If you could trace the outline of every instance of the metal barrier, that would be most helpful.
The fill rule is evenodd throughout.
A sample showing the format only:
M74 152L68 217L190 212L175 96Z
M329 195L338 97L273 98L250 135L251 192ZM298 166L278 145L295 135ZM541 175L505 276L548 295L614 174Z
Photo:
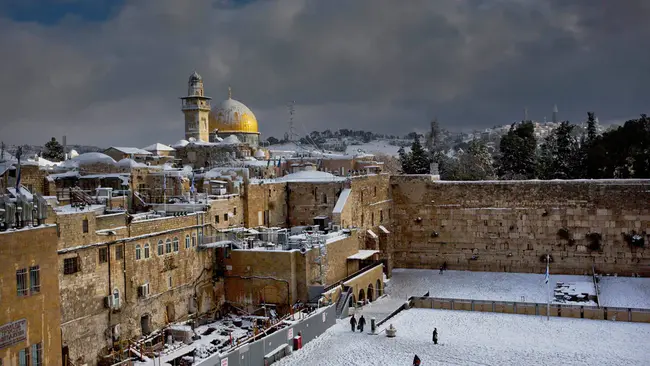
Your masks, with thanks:
M503 313L511 314L545 316L547 311L547 304L543 303L510 302L500 301L479 300L448 298L423 297L410 297L409 302L416 308L424 308L448 310L454 310ZM601 308L597 306L581 305L551 304L550 309L550 316L570 318L581 318L585 319L619 321L631 322L650 323L650 309L606 307Z

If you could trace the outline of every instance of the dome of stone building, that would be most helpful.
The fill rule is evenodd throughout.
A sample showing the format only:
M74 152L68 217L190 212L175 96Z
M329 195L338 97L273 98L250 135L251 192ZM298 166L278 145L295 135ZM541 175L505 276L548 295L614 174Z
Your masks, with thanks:
M102 153L96 152L90 152L88 153L81 154L74 158L70 159L72 161L80 165L100 163L104 164L115 165L116 161L108 155Z
M79 154L76 150L72 149L69 154L69 158L74 158L78 156L79 156Z
M233 99L229 95L228 99L224 101L219 105L213 107L209 114L209 132L211 133L218 129L219 134L228 132L243 133L259 134L258 126L258 122L252 111L245 104Z
M255 152L254 157L257 159L264 159L266 156L265 152L261 149L259 149Z
M189 80L191 82L198 81L202 81L202 77L195 71L190 75Z

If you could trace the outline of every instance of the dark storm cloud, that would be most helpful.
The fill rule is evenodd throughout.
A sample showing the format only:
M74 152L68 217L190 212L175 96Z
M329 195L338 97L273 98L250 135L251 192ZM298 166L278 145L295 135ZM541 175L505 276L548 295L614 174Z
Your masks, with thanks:
M51 136L68 135L68 142L143 146L156 141L174 142L183 136L179 97L185 93L187 76L195 69L203 75L207 94L219 101L227 96L227 85L233 85L233 96L247 104L257 115L264 135L281 135L286 128L286 102L296 100L298 130L333 128L369 129L400 134L424 128L434 115L448 128L482 128L522 118L524 105L537 120L550 115L553 104L558 103L562 117L577 121L588 110L596 109L602 120L632 116L646 111L648 97L643 91L649 80L650 48L644 46L650 33L649 7L644 0L609 1L457 0L436 1L344 0L312 1L308 0L258 1L232 7L228 1L199 1L154 0L127 2L105 21L89 21L74 15L48 25L0 18L0 47L3 51L0 73L0 138L10 143L39 143Z

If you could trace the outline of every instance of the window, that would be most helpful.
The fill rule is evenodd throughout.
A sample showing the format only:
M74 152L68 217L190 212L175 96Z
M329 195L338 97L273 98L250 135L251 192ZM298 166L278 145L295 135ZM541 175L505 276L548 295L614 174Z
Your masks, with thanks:
M225 212L223 216L224 218L224 222L228 221L228 214L226 213Z
M179 250L179 241L178 237L174 237L173 240L173 248L174 252L178 252Z
M123 245L119 244L121 245L117 245L115 251L116 260L122 260L124 257L124 249Z
M372 212L371 215L371 226L374 226L374 212Z
M141 258L141 247L140 245L136 245L135 248L135 258L136 260L140 260Z
M216 223L218 224L220 220L220 219L219 215L215 215L215 223Z
M171 239L167 239L165 245L166 243L166 253L171 253L172 249L172 244Z
M144 258L147 259L150 257L150 247L149 243L146 243L144 246Z
M168 279L168 284L169 288L172 288L172 276L169 276Z
M82 222L82 227L83 233L88 233L89 230L88 225L88 221L89 220L85 219Z
M188 235L186 235L185 240L185 248L188 249L190 248L190 236ZM218 217L217 215L216 217Z
M30 276L31 294L35 294L40 292L40 267L37 265L38 266L34 266L30 267Z
M377 194L377 188L375 185L374 190L374 195L376 198Z
M29 366L29 357L30 355L29 348L24 348L26 349L21 349L19 352L19 366Z
M201 243L202 243L203 236L203 232L201 231L199 231L198 236L198 242Z
M32 366L42 366L43 364L43 353L42 344L40 341L39 343L33 344L31 347L31 352Z
M382 222L383 224L383 210L380 210L379 212L380 216L379 220L381 224Z
M163 241L161 240L159 240L157 248L157 251L158 255L162 255L164 254L164 250Z
M79 259L78 257L75 257L71 258L65 258L64 261L64 274L73 274L79 271Z
M271 198L271 189L269 189L268 192L268 198Z
M192 247L195 247L196 245L196 234L192 234Z
M236 215L237 213L237 208L235 207L233 207L233 215Z
M104 248L99 248L99 263L106 263L108 260L108 248L106 247L102 247Z
M323 204L327 204L327 196L324 192L322 198Z
M17 295L20 297L29 295L29 288L28 283L27 270L25 269L20 269L16 271L17 285Z
M120 304L120 296L118 288L113 290L114 306L117 308L119 308Z
M59 224L57 222L56 227L56 231L58 239L59 238L61 237L61 233ZM1 363L0 365L1 366Z

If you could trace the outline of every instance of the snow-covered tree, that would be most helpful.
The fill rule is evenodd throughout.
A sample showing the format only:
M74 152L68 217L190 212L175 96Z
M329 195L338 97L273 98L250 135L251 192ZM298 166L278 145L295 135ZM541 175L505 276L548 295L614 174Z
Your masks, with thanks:
M53 136L50 141L45 144L45 150L43 153L43 158L52 161L61 161L65 159L64 148Z
M498 170L499 176L505 179L535 179L537 167L536 160L537 150L537 144L534 132L534 124L529 121L525 121L518 124L513 124L508 132L501 139L499 148L500 154L498 161Z

